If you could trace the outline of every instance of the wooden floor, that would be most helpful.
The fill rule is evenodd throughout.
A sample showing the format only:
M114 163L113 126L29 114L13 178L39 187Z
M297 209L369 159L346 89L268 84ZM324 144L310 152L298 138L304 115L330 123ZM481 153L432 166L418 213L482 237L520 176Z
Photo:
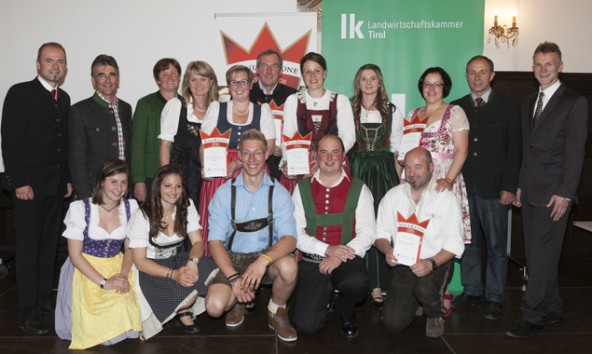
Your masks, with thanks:
M508 284L502 319L493 322L483 319L483 307L473 307L456 312L446 322L445 334L439 339L425 338L425 318L417 317L407 330L398 334L389 333L382 324L379 311L373 308L369 301L357 309L357 317L360 325L359 336L349 339L343 336L340 330L339 315L335 312L330 313L327 326L322 332L312 336L301 336L296 343L287 344L278 340L275 335L267 326L265 314L268 290L263 289L258 299L256 314L246 317L244 324L235 329L226 329L223 319L215 320L201 314L196 321L201 331L194 335L186 335L176 323L169 323L160 334L148 341L128 340L110 347L97 347L77 352L100 353L122 353L159 354L188 353L215 354L219 353L264 354L281 353L315 354L416 353L477 353L481 354L544 353L590 353L592 345L592 258L585 257L562 262L560 269L560 279L561 295L564 302L563 324L548 328L531 339L519 340L506 337L503 332L517 314L522 294L521 288L523 282L515 266L510 265ZM44 318L44 322L51 328L50 334L42 336L28 336L16 327L17 288L13 269L6 278L0 279L0 353L67 353L69 342L58 339L53 333L52 319Z

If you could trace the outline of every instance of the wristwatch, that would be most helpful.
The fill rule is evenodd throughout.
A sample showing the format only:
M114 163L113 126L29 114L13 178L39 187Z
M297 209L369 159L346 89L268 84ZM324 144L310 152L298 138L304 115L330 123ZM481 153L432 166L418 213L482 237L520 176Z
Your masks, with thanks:
M107 279L103 278L104 279L100 281L100 285L99 283L101 289L104 289L105 285L106 285Z
M433 258L429 258L427 259L431 262L433 270L435 270L438 266L436 262Z
M189 260L189 261L197 265L199 262L199 258L195 257L190 259Z

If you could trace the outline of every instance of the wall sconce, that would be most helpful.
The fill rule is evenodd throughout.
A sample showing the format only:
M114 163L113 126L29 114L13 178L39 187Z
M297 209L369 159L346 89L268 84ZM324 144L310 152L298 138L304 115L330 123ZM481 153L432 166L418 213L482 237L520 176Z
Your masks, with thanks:
M489 29L489 33L488 44L492 42L492 37L496 48L500 48L500 43L506 43L509 50L510 43L510 39L513 47L517 45L519 33L519 29L516 25L516 11L513 12L512 17L512 26L508 28L506 25L500 26L498 23L498 9L496 9L494 13L494 25Z

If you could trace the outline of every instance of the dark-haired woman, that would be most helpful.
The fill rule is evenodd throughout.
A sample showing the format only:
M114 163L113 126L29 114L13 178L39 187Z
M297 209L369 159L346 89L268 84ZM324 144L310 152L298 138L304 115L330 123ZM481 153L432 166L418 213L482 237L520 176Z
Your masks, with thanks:
M369 187L374 198L375 214L382 198L390 188L396 186L399 182L398 174L396 168L397 164L394 154L394 144L399 138L396 134L400 134L403 117L401 113L393 104L389 103L386 90L380 68L374 64L365 64L357 71L354 81L354 95L351 102L354 115L354 121L356 129L356 141L348 155L352 175L361 180ZM388 288L389 275L385 257L373 246L367 253L366 259L369 276L372 301L375 306L381 308L383 303L382 290Z
M209 257L203 257L204 247L201 235L200 219L194 204L186 195L181 172L176 166L168 164L158 169L153 179L151 197L132 217L128 226L129 246L132 250L134 263L139 271L140 301L142 305L143 337L147 339L155 335L162 329L162 325L175 317L181 322L186 333L196 333L199 329L194 323L195 316L204 311L203 301L196 301L199 296L206 296L207 289L204 283L215 265ZM192 246L189 252L183 252L183 244L188 237Z
M107 345L114 344L127 338L138 338L141 327L140 312L134 285L134 279L131 271L132 257L126 238L126 227L131 214L138 208L136 201L131 199L125 199L128 189L129 169L122 160L107 160L99 171L92 198L75 201L70 206L64 221L66 228L62 236L68 239L68 258L62 267L58 291L55 321L56 334L62 339L72 340L69 349L85 349L100 344Z

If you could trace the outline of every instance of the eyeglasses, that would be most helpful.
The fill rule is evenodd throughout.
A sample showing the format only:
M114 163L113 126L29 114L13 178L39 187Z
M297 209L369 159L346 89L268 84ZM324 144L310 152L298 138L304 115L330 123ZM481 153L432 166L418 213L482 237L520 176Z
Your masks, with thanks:
M242 159L248 159L252 156L256 158L256 159L260 159L264 157L265 153L263 151L259 150L254 151L242 150L244 151L240 151L240 154Z
M239 86L245 86L249 84L249 80L233 80L228 82L229 85L232 86L238 87Z
M438 83L440 82L435 83L425 82L423 84L423 88L428 88L443 89L441 88L445 85L442 83Z
M103 73L99 73L94 76L98 79L98 80L103 81L107 79L108 77L110 80L114 80L118 77L118 73L107 73L109 74Z

